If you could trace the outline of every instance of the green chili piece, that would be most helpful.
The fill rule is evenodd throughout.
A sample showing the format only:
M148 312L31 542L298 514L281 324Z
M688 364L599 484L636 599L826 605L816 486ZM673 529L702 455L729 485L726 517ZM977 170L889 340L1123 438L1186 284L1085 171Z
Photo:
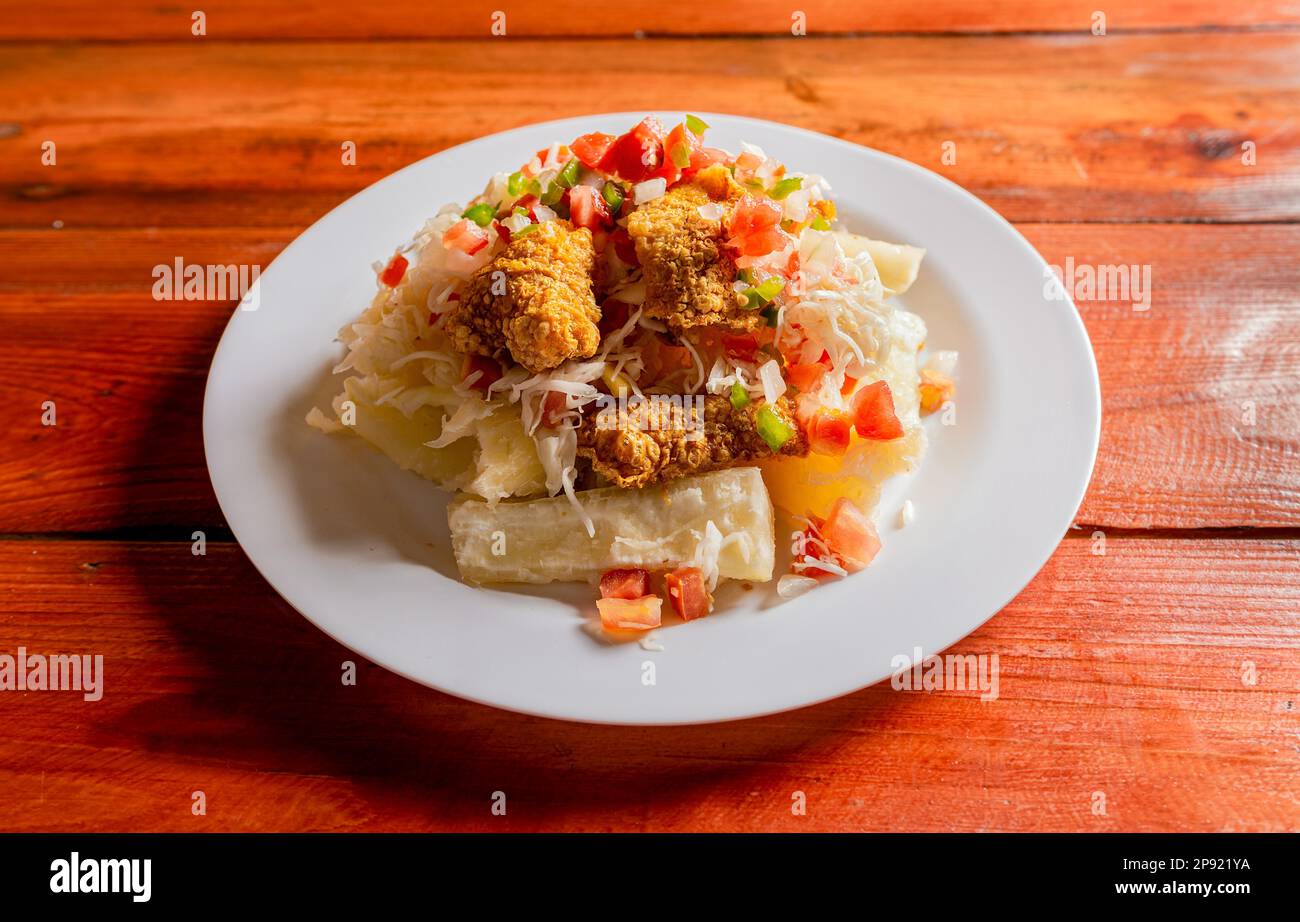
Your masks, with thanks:
M790 177L778 181L772 188L769 193L772 198L777 200L781 200L785 198L791 193L800 189L802 184L802 177Z
M782 447L793 435L793 429L768 404L758 408L755 418L756 430L773 452L779 452Z
M496 209L488 203L480 203L470 207L463 212L462 217L472 220L477 225L481 227L486 227L491 223L495 216Z

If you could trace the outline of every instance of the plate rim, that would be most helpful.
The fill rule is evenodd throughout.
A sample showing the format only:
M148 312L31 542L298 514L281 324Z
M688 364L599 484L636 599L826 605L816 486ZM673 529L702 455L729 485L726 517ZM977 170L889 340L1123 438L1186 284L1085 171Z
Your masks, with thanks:
M241 312L237 304L228 318L210 361L203 394L202 429L205 465L223 520L249 563L285 603L317 629L347 649L408 680L459 699L518 714L575 723L612 726L690 726L748 720L813 707L863 690L886 680L888 676L853 683L832 693L776 707L766 707L744 713L677 719L626 720L572 715L508 704L450 688L388 663L365 648L370 644L344 638L304 610L249 552L240 536L240 527L232 520L215 472L209 438L210 404L220 361L229 352L233 329ZM1072 329L1086 347L1088 382L1086 405L1094 424L1086 434L1088 453L1086 473L1073 488L1069 510L1059 529L1061 537L1011 581L1020 584L976 624L963 628L930 653L937 656L990 621L1023 592L1059 548L1070 529L1094 476L1102 426L1103 406L1096 355L1083 318L1068 291L1060 298L1070 309L1062 312ZM837 137L779 121L718 112L696 111L699 118L724 120L740 126L751 125L763 130L774 127L841 148L853 157L878 157L932 182L937 181L1012 234L1020 247L1045 270L1049 263L1012 223L975 194L941 174L899 156ZM309 235L360 196L398 180L426 162L477 143L518 132L581 122L621 119L637 122L649 115L665 115L665 110L597 112L516 125L444 148L412 162L353 192L301 231L259 273L265 276Z

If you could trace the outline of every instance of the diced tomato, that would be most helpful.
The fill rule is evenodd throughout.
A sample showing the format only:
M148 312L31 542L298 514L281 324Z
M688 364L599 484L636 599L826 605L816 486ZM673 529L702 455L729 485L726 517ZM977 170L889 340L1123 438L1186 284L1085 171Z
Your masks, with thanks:
M735 206L727 225L728 244L744 256L762 256L785 247L791 238L779 228L782 213L781 208L773 201L746 195Z
M570 148L564 145L558 145L556 152L556 158L552 165L562 164L570 157ZM541 163L545 165L550 154L551 148L547 147L537 151L535 155L536 159Z
M687 129L683 123L670 130L664 141L662 164L654 175L665 179L669 187L678 182L684 173L692 167L692 157L700 145L699 138Z
M477 372L481 372L470 386L475 389L486 392L491 384L500 379L502 375L501 366L492 358L475 354L465 356L462 366L462 382Z
M757 231L742 238L735 238L729 241L736 249L742 257L760 257L782 249L788 244L791 238L777 226Z
M462 219L445 232L442 239L442 243L446 248L460 251L468 255L473 255L488 245L489 241L487 231L468 219Z
M822 540L819 532L820 520L814 519L814 525L804 529L796 535L796 551L792 562L804 564L814 564L820 559L818 555L824 552L816 542ZM796 569L792 568L792 572L817 579L839 577L840 573L813 565Z
M755 172L764 163L763 159L756 154L746 151L737 156L735 163L736 171L736 178L742 181L749 178L752 178Z
M568 411L567 400L567 395L560 391L547 391L543 398L541 407L542 425L548 428L558 428Z
M813 414L806 428L811 450L819 454L835 456L844 454L850 443L851 425L848 415L842 411L823 407Z
M658 596L649 595L636 599L604 598L597 600L597 606L603 627L608 630L617 630L640 631L649 630L660 626L662 601Z
M614 246L617 257L624 263L630 266L636 266L640 265L634 242L625 228L619 227L611 233L611 240Z
M789 364L785 370L785 376L787 381L802 392L806 393L815 390L826 373L826 369L821 363Z
M752 333L747 333L738 335L724 334L722 338L724 353L729 359L750 362L756 361L759 345L756 335Z
M725 163L729 157L727 152L718 148L699 147L691 151L689 171L698 171L717 163Z
M782 215L781 209L775 202L746 194L736 205L728 222L727 230L730 237L743 237L778 225Z
M405 257L400 254L395 254L381 272L379 278L381 283L389 287L396 287L401 281L408 266L408 262Z
M602 133L590 133L577 138L571 146L572 152L582 164L590 169L597 169L601 161L611 146L616 140L615 136Z
M603 574L600 580L600 590L602 598L613 599L635 600L650 594L650 576L647 570L639 568L615 568Z
M599 169L630 182L640 182L653 176L663 163L662 127L656 119L649 117L625 134L617 138L609 147L599 162Z
M851 404L855 429L860 437L876 440L890 440L903 437L904 431L897 417L891 390L885 381L877 381L862 388L854 394Z
M578 185L567 191L570 211L570 219L575 226L596 230L611 222L608 206L601 195L592 186Z
M713 601L706 585L700 568L689 566L679 568L665 575L665 587L669 601L685 622L708 615L712 609Z
M848 572L856 572L866 567L881 549L881 543L874 525L864 512L850 498L842 497L835 502L820 529L823 539Z
M841 387L841 394L846 397L850 395L857 383L857 379L846 374L844 377L844 381Z
M606 336L622 328L627 322L632 310L631 305L614 298L610 298L604 301L601 307L602 315L597 327L602 335Z
M691 156L700 146L700 139L683 124L679 124L669 131L664 143L665 157L683 170L689 168Z

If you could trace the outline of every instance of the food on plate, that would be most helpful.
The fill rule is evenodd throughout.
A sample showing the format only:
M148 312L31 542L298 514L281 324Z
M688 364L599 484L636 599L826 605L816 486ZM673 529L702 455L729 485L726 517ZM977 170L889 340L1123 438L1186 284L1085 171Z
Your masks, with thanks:
M882 546L873 519L884 481L916 468L927 450L923 418L953 405L957 353L940 351L923 358L926 324L896 300L916 282L925 250L860 236L842 224L825 178L792 170L752 144L735 153L705 145L706 123L689 115L670 129L649 117L618 136L595 132L528 154L516 171L497 173L468 204L444 206L409 243L375 266L379 290L369 307L339 333L348 353L334 371L345 376L329 413L313 408L307 422L327 432L353 432L411 472L458 494L447 510L453 549L462 578L473 583L588 581L600 588L593 609L609 632L647 631L671 616L687 622L711 613L720 581L770 582L784 598L867 568ZM778 575L778 550L790 552L787 572Z
M454 555L463 579L479 583L506 582L535 583L596 578L615 570L630 568L662 573L687 563L699 565L711 577L766 582L772 578L775 565L773 509L758 469L735 468L674 480L657 487L631 490L607 487L581 492L581 511L564 497L544 497L516 502L492 502L467 496L454 501L448 512ZM593 525L590 534L584 526L584 517Z

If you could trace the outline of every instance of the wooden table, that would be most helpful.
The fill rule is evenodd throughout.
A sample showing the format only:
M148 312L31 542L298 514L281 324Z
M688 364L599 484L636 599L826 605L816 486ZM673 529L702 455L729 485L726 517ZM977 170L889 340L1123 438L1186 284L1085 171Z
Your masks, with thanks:
M255 0L204 3L206 35L193 35L190 9L156 3L0 0L0 426L0 652L102 652L107 693L96 703L71 693L0 692L0 829L19 830L1289 830L1300 828L1300 224L1300 16L1292 2L1141 1L1107 9L1106 35L1092 35L1094 5L1024 0L986 6L960 0L802 3L809 35L792 38L789 7L763 0L671 12L666 3L510 5L505 38L490 35L493 3L288 4L276 11ZM546 118L646 108L729 111L794 123L897 154L953 178L1015 222L1052 263L1151 265L1151 309L1108 300L1079 302L1100 366L1106 417L1096 472L1074 528L1022 595L956 649L1001 656L1000 699L985 703L968 694L899 694L881 685L824 705L759 720L683 729L596 728L517 716L433 693L366 663L355 688L339 684L340 662L350 655L277 599L225 531L205 470L199 424L204 375L233 304L153 301L151 267L166 262L265 264L303 228L349 195L400 166L475 136ZM494 790L508 792L508 815L490 813ZM207 556L190 554L194 530L209 535ZM792 791L806 792L807 816L791 815ZM339 162L346 140L357 143L356 166ZM44 402L54 401L57 425L41 425ZM42 165L43 141L55 142L56 164Z

